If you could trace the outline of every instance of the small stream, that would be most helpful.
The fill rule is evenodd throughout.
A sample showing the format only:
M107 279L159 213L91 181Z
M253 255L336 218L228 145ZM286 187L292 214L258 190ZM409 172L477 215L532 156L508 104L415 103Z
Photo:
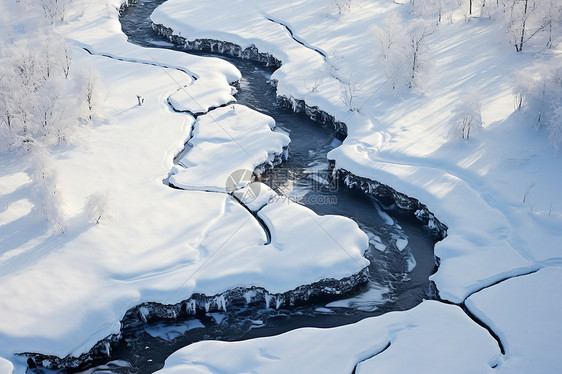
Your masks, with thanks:
M272 70L250 61L213 55L223 58L236 66L242 72L242 79L237 85L236 99L239 103L271 116L277 121L278 131L283 131L290 135L289 160L260 176L261 180L288 198L308 207L320 215L331 214L346 216L354 220L370 236L370 245L365 256L371 261L369 282L362 292L351 299L321 302L289 309L278 309L253 306L231 305L226 312L201 314L181 320L147 324L143 327L122 331L122 337L105 363L97 362L98 370L133 373L151 373L161 368L166 358L177 349L201 340L222 340L233 341L275 335L305 326L330 327L347 324L392 311L410 309L433 295L428 278L435 268L433 250L436 239L414 218L403 214L392 206L385 206L372 197L342 185L332 178L326 155L332 149L342 143L326 129L302 114L297 114L278 105L275 90L269 80ZM138 4L132 5L124 11L121 20L123 30L131 42L144 47L157 47L181 50L154 32L151 27L149 15L164 0L139 0Z

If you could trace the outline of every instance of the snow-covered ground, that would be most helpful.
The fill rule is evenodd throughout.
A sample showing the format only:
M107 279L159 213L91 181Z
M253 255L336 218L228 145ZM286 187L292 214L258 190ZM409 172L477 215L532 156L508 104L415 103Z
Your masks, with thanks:
M368 245L368 239L352 220L341 217L319 217L300 205L271 208L275 217L264 214L274 235L269 246L265 231L251 213L225 193L175 190L163 183L174 167L173 160L189 137L194 118L186 114L174 112L168 105L168 98L197 78L197 84L210 88L192 90L190 95L196 103L208 103L210 89L215 91L210 106L231 101L231 88L228 83L239 79L240 73L231 65L218 59L196 57L164 50L148 50L127 44L116 14L121 1L113 1L111 5L93 3L80 15L71 8L66 21L56 29L73 43L73 69L89 68L98 72L104 89L103 112L96 114L93 121L79 128L71 144L54 148L47 157L51 174L56 174L56 193L61 201L62 231L53 229L41 214L41 200L33 194L30 163L36 156L30 153L4 153L0 159L0 190L2 198L0 218L0 356L16 362L16 371L23 372L25 359L13 357L17 352L38 352L60 356L86 352L99 340L120 330L119 321L128 309L145 301L176 303L197 292L213 295L238 286L260 286L273 293L280 293L327 278L341 279L360 272L369 262L362 256ZM224 125L241 137L227 140L252 147L252 157L227 158L197 169L201 183L212 184L215 175L220 175L223 188L232 169L255 166L268 161L272 153L282 153L289 140L286 135L272 132L272 119L238 106L235 114L229 107L224 110ZM99 195L105 201L98 224L82 213L90 195ZM220 113L216 113L215 143L224 141ZM307 227L284 225L288 221L306 221ZM207 130L198 132L212 144L213 133ZM252 145L247 133L255 130L258 142ZM137 94L144 99L143 106L138 105ZM301 240L303 229L307 232L306 240ZM231 117L244 119L229 123ZM2 371L8 371L9 366L2 364Z
M232 343L217 341L197 342L172 354L159 374L190 373L240 373L244 372L267 373L353 373L371 373L375 372L392 373L416 372L421 373L493 373L492 366L498 363L500 353L496 343L486 330L473 323L459 307L431 301L425 301L407 313L401 312L392 312L377 318L369 318L355 324L331 329L302 328L275 337L261 338Z
M232 3L219 1L220 17L215 10L186 6L186 0L170 0L154 11L153 21L171 28L188 40L203 38L226 40L246 47L253 43L262 51L279 57L284 64L272 77L279 80L278 94L305 100L309 106L318 106L348 125L349 135L342 145L329 154L338 167L381 182L422 201L441 220L449 226L448 237L436 245L435 253L441 260L439 270L432 277L442 298L459 304L473 293L504 279L561 263L562 213L560 155L549 145L546 131L534 130L531 119L514 108L514 79L517 74L547 71L562 65L560 49L547 50L535 48L526 53L518 53L504 40L502 24L483 17L464 20L462 11L451 14L446 22L432 28L424 58L431 67L425 71L424 84L411 92L391 89L377 56L379 43L375 29L392 11L407 19L406 5L389 2L351 1L348 9L340 14L336 2L318 0L288 4L271 1ZM561 346L559 339L548 339L544 346L530 338L523 348L512 353L510 340L521 335L515 332L497 333L506 340L506 368L523 373L528 364L549 373L561 364L555 353ZM494 293L495 285L486 291L494 295L478 314L494 326L501 326L494 318L511 320L504 329L515 330L524 323L533 326L533 316L515 285ZM478 96L481 103L482 128L475 128L469 140L451 138L455 108L467 94ZM541 303L546 319L537 330L529 329L528 333L537 337L550 325L556 325L556 305ZM351 106L345 99L345 82L351 82L357 90ZM542 287L533 291L544 295L544 301L552 296L552 288ZM502 305L514 306L503 314L493 313ZM535 355L553 357L549 360L534 361ZM561 281L555 277L553 281L558 287ZM550 272L557 273L560 269L554 266Z
M244 106L236 104L220 108L198 118L194 125L191 138L188 143L189 148L183 157L178 160L181 167L175 168L169 180L172 185L185 189L218 192L231 192L234 188L230 189L226 182L236 171L243 169L251 172L260 165L273 163L277 157L279 162L287 156L285 150L291 141L287 135L271 131L275 126L275 121L271 118ZM216 159L221 160L221 165L217 168Z
M237 343L201 342L170 357L165 371L196 370L203 373L217 372L224 362L241 370L316 372L325 364L328 372L350 372L358 362L357 373L383 368L400 372L402 366L428 372L555 372L562 364L557 292L562 283L560 275L562 224L560 155L548 144L546 132L533 130L529 119L513 108L513 74L524 71L535 72L562 65L561 49L517 53L499 37L502 27L492 20L474 18L467 22L460 11L451 15L452 22L443 22L428 35L425 59L429 62L423 87L395 92L377 60L378 44L373 28L394 11L407 18L404 5L388 1L351 0L349 8L339 13L336 1L215 1L211 8L190 0L169 0L154 13L153 20L188 39L207 38L229 41L246 47L252 44L284 61L272 78L278 80L278 94L305 100L348 124L348 138L329 155L338 167L381 182L424 203L449 229L447 238L435 246L441 265L433 277L442 298L457 303L466 302L467 308L499 336L507 353L503 357L491 335L466 316L459 307L428 301L410 311L391 314L332 330L303 329L272 338ZM297 206L267 206L259 215L273 227L272 244L267 247L264 230L249 212L225 194L174 190L163 183L194 122L190 116L172 112L167 102L190 107L193 100L205 109L231 101L229 82L239 79L239 72L226 62L163 50L142 48L127 44L116 15L122 0L104 2L72 2L65 21L54 29L73 43L73 68L98 70L105 95L104 109L91 125L80 128L72 144L52 149L50 157L66 223L64 233L56 233L41 216L30 178L31 155L4 153L0 157L0 373L11 373L13 361L17 372L25 371L25 363L13 353L31 351L62 356L85 352L99 339L118 331L120 318L127 309L144 301L179 302L195 291L213 294L232 287L257 284L277 293L327 277L340 278L357 272L367 261L361 257L368 238L349 219L323 217L336 231L321 239L323 262L310 261L321 255L295 256L290 250L301 234L287 228L297 214L314 228L320 218ZM454 108L469 91L481 98L483 127L475 130L468 141L450 138ZM99 224L87 223L81 211L88 196L101 193L107 201ZM540 271L494 285L497 281L536 270ZM3 0L7 15L18 5ZM191 85L190 96L182 97L182 87ZM137 95L144 97L144 106L137 106ZM217 363L213 357L233 357ZM252 261L239 255L251 252ZM276 252L271 261L267 251Z

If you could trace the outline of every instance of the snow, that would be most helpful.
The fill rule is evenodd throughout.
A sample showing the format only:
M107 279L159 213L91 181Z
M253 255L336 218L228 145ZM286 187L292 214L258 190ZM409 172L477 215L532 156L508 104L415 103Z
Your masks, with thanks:
M351 219L333 215L319 216L310 209L285 199L272 199L256 213L271 233L271 243L267 244L250 245L232 250L226 247L211 264L206 265L207 271L198 277L199 286L212 288L224 278L226 283L234 286L260 286L272 293L281 293L304 284L310 284L322 279L332 278L340 279L359 272L370 263L362 256L368 247L368 237ZM259 192L267 196L271 196L271 191L262 183ZM246 265L240 266L242 260Z
M121 318L128 309L144 302L176 303L197 292L213 295L238 286L261 286L273 292L281 292L326 278L339 278L353 275L369 263L361 256L367 247L366 237L350 219L310 216L309 211L290 207L279 208L285 215L314 224L315 238L327 245L327 252L320 246L305 247L297 241L302 232L276 228L276 241L266 247L267 236L257 220L228 194L173 189L163 183L174 166L173 159L181 151L195 120L187 114L173 112L166 101L182 86L194 84L216 86L222 81L216 100L222 103L220 96L231 91L228 83L239 79L240 73L231 65L216 58L204 58L166 50L140 48L127 43L120 29L115 8L119 2L90 3L82 15L77 3L72 3L67 21L55 28L73 42L73 69L91 69L99 72L104 92L103 110L92 122L77 129L71 144L53 148L49 156L56 180L56 193L63 203L60 208L64 223L64 233L55 232L41 215L37 198L32 192L30 176L31 154L1 154L0 161L1 219L0 240L0 355L15 363L14 353L37 352L63 357L87 352L96 342L119 331ZM238 106L237 116L229 115L230 108L221 108L225 114L225 125L238 126L239 140L249 140L243 133L256 130L264 144L255 148L256 163L247 163L236 168L250 167L270 159L271 153L279 151L289 142L285 135L271 131L273 120ZM83 208L91 195L102 196L106 202L98 225L83 215ZM324 233L315 221L337 230ZM230 153L222 162L235 167ZM17 373L25 371L24 363L18 362ZM145 99L142 107L137 104L137 94ZM250 122L228 121L233 116ZM293 245L301 251L298 255L288 248ZM346 253L333 238L347 246ZM276 263L269 258L273 251Z
M1 357L0 358L0 373L3 374L12 374L13 372L14 367L12 363L9 361Z
M223 323L221 322L226 318L226 314L222 313L218 313L214 312L216 313L208 313L207 315L213 318L217 324Z
M440 260L439 270L430 278L436 283L440 297L459 304L469 296L499 281L555 264L560 260L559 244L562 237L562 210L560 156L548 143L546 131L534 131L529 120L513 106L513 77L518 73L536 74L562 65L559 44L552 52L530 47L527 53L514 53L512 45L505 44L501 22L482 18L465 18L461 11L451 13L428 37L428 60L430 68L425 71L424 82L412 92L392 91L377 59L377 41L372 28L394 12L407 23L411 17L399 2L354 1L345 13L334 12L334 2L322 1L292 2L290 6L272 1L230 3L225 0L217 3L221 16L217 16L216 9L186 6L187 0L169 0L152 15L153 22L165 24L188 39L209 38L231 41L245 47L254 44L263 52L271 53L283 61L283 67L274 73L273 78L278 80L278 94L304 100L310 106L317 106L347 124L348 136L342 145L330 152L329 157L336 161L336 167L386 184L401 192L418 199L449 227L447 238L436 245L435 254ZM469 140L451 139L451 129L454 125L454 109L469 92L479 97L483 127L474 130ZM351 111L340 99L344 81L357 85L356 111ZM557 322L552 314L557 309L546 303L546 321L539 331ZM517 287L511 287L506 297L516 299ZM541 301L551 295L549 291L540 290ZM296 40L292 40L283 24L290 28ZM553 342L554 347L560 348L559 342ZM234 15L244 13L243 19ZM405 243L397 242L399 249Z
M431 279L438 285L441 297L458 303L476 290L497 280L535 268L541 263L557 256L555 244L560 237L559 231L543 228L561 226L562 214L555 206L562 206L556 186L562 185L562 175L556 171L558 155L546 145L546 135L535 133L514 110L511 91L513 74L521 69L535 71L542 66L559 66L560 54L553 54L535 58L526 54L516 54L498 38L498 25L486 19L476 19L469 23L462 22L457 13L451 16L454 22L441 24L430 37L430 57L433 67L421 94L409 93L377 95L378 91L385 92L385 77L376 70L376 48L371 27L392 12L404 10L399 4L357 1L346 14L336 14L326 1L296 2L289 7L272 1L236 3L236 11L246 15L242 18L230 16L233 5L227 1L220 1L217 6L229 21L211 14L215 9L185 6L185 0L168 0L151 15L154 22L164 24L189 39L208 38L230 41L246 47L253 43L263 52L271 53L283 61L283 67L274 73L273 78L279 80L278 94L305 100L309 106L318 106L348 125L349 135L342 145L329 154L338 167L381 182L421 201L450 227L448 238L436 246L436 254L441 260L441 268ZM468 90L480 95L484 127L468 142L450 141L451 111ZM353 77L360 89L357 99L359 112L350 112L340 99L341 82ZM293 40L285 28L266 18L270 18L289 26L303 45ZM521 203L526 188L532 184L532 202ZM320 73L322 84L314 89L310 85ZM326 61L314 48L327 52Z
M301 372L351 373L357 363L357 373L368 373L378 371L386 373L403 373L415 368L417 373L451 372L460 373L492 373L491 365L498 361L500 354L497 344L485 330L472 322L459 307L431 301L427 301L407 312L392 312L378 318L369 318L355 324L330 329L302 328L278 336L235 342L207 341L198 342L175 352L166 360L165 367L157 374L170 374L184 372L199 373L243 372L276 373ZM337 353L326 354L333 351L337 346ZM468 345L472 349L464 349Z
M319 216L310 209L286 199L280 199L271 202L259 211L258 215L270 230L273 247L270 253L267 257L275 268L281 266L291 268L296 267L296 264L291 266L295 257L302 258L307 267L301 270L311 273L300 275L306 279L320 279L328 277L329 272L335 274L334 279L342 279L346 273L346 269L355 268L357 273L367 266L370 262L361 256L368 249L368 237L352 220L344 217L331 215ZM279 284L293 283L291 273L281 273L272 269L267 276L270 277L277 272L283 279ZM322 250L314 250L314 248L322 248ZM302 274L298 270L296 274Z
M447 238L435 246L440 267L432 277L443 299L466 305L500 336L508 354L500 360L496 341L455 306L427 301L410 311L390 314L335 329L301 329L276 337L235 343L201 342L186 348L169 358L165 371L196 370L205 374L217 368L267 371L350 372L359 361L357 372L370 372L375 365L398 373L414 366L418 372L490 372L496 363L500 372L556 371L559 366L560 334L558 293L562 210L560 156L548 144L546 133L531 128L528 118L513 109L512 78L517 71L532 74L562 65L560 49L516 53L500 40L501 24L483 18L466 21L460 11L451 15L451 21L440 24L428 39L431 67L417 91L392 91L377 58L377 41L371 28L396 11L409 21L405 6L396 2L354 0L348 12L338 15L331 0L317 0L280 3L272 0L236 2L218 0L209 8L184 0L168 0L151 17L189 39L210 38L233 42L247 47L253 44L284 62L274 74L279 94L307 101L348 124L348 138L328 155L338 167L381 182L421 201L449 228ZM73 68L99 71L105 94L104 109L90 126L80 127L71 144L53 149L51 156L57 177L57 195L62 196L66 230L59 235L40 217L38 200L32 192L29 155L1 154L0 164L0 355L15 363L15 352L32 351L63 356L83 353L101 338L119 331L119 321L127 309L145 301L175 303L196 292L214 294L239 285L260 285L276 293L326 277L349 276L365 266L366 236L348 219L318 216L303 207L280 200L265 205L273 195L265 194L250 207L271 228L272 244L254 216L225 193L171 190L162 180L187 178L182 186L221 191L231 171L253 167L268 160L287 143L284 135L271 131L272 121L243 108L228 116L229 106L217 111L226 115L224 125L259 127L263 144L244 157L228 139L221 139L221 161L213 168L198 166L183 170L172 163L195 127L192 150L185 155L185 163L207 159L202 140L216 137L208 119L173 112L167 103L197 113L232 101L230 84L241 77L236 68L220 59L204 58L162 49L136 47L126 41L116 17L121 0L110 0L101 4L72 2L66 21L53 27L73 44ZM480 95L483 125L468 141L450 139L454 108L469 90ZM81 211L90 195L99 193L108 200L99 224L87 222ZM341 99L346 80L358 86L353 112ZM21 33L29 19L30 8L16 17L14 30ZM12 364L0 357L0 372L11 372ZM312 237L327 248L311 248ZM538 270L534 273L495 284L503 279ZM137 94L145 98L144 106L137 106ZM292 39L284 24L291 29L298 42ZM324 225L336 231L322 234ZM26 370L20 362L17 373Z
M370 232L368 232L369 239L369 243L375 247L378 250L382 252L385 252L387 248L386 245L383 244L381 238L374 234ZM391 222L394 223L394 221Z
M235 98L231 94L232 89L225 80L220 77L213 79L208 79L203 81L197 80L190 85L179 89L167 99L174 109L178 111L184 111L192 113L196 115L207 113L209 110L231 102L235 102Z
M234 192L234 196L242 202L247 208L253 212L257 212L270 202L280 198L280 196L267 185L259 182L253 182L244 187L239 189Z
M557 372L562 364L562 358L559 353L562 345L562 325L552 321L559 321L562 302L557 296L562 285L562 269L559 265L541 269L535 273L511 279L473 295L467 299L466 305L476 316L491 326L494 331L500 338L506 350L506 354L496 371L500 373L520 373L531 372L542 373Z
M329 308L354 308L365 311L372 311L377 310L379 306L384 304L391 299L388 297L389 289L380 285L374 284L369 284L369 289L366 291L355 297L334 301L325 306Z
M178 161L183 168L175 170L169 179L170 183L183 189L203 190L217 192L233 192L228 190L227 181L234 172L241 169L252 171L259 165L272 162L275 155L282 155L290 140L287 135L271 131L276 126L273 119L244 106L236 104L219 108L206 115L198 117L192 131L192 137L187 144L192 148ZM217 158L222 160L219 166L216 162Z
M408 239L399 237L396 237L395 245L396 247L399 251L403 251L406 247L408 244Z

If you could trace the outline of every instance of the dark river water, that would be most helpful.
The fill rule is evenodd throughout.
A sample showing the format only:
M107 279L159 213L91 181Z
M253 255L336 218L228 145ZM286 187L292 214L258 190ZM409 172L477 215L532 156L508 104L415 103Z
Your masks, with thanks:
M340 143L330 132L306 117L283 108L277 104L275 89L268 80L273 70L246 60L221 57L233 64L241 71L243 78L239 83L236 97L239 103L269 115L276 120L279 130L288 133L291 139L288 160L263 176L263 181L279 192L321 214L335 214L352 218L371 238L366 257L371 261L369 285L359 294L350 299L278 310L255 307L234 306L226 312L202 315L186 320L153 324L133 331L123 331L121 342L112 352L107 361L118 363L118 367L110 364L110 370L116 372L150 373L161 368L166 358L177 349L201 340L239 340L276 335L296 328L308 326L331 327L352 323L367 317L379 315L390 311L411 309L425 299L432 297L428 278L435 266L433 251L435 239L418 221L378 202L365 194L330 181L326 153ZM158 47L180 50L152 31L149 17L151 11L164 0L139 0L138 4L129 7L121 17L122 28L130 42L146 47Z

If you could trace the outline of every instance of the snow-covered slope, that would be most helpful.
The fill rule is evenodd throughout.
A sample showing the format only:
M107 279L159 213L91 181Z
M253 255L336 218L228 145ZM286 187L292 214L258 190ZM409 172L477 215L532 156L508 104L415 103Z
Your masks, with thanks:
M378 318L369 318L355 324L329 329L304 328L273 337L255 339L238 342L204 341L193 344L174 353L166 361L165 367L157 374L192 373L239 373L244 372L269 373L353 373L371 373L375 372L394 373L416 372L421 373L493 373L491 366L498 362L500 353L496 343L485 330L471 321L459 307L431 301L427 301L407 312L392 312Z

